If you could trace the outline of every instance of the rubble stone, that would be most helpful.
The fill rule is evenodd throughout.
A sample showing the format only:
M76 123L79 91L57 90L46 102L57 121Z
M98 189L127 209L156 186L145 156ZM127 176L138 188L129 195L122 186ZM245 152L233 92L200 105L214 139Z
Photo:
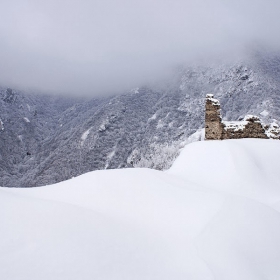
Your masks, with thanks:
M280 130L278 124L274 123L269 126L262 124L260 119L256 116L250 115L245 116L244 121L238 121L232 122L222 121L220 104L218 100L213 98L215 97L211 94L206 95L205 112L205 140L215 140L232 139L249 138L276 139L280 139Z

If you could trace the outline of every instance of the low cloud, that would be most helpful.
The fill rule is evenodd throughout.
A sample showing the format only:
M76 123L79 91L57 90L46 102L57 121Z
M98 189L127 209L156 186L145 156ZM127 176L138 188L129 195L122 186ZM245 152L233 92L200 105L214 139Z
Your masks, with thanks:
M85 94L95 96L111 93L117 93L161 78L177 65L201 58L208 60L214 57L240 56L256 45L263 45L274 50L280 49L280 39L278 35L280 23L279 11L280 5L279 0L246 0L214 0L210 1L196 0L87 0L82 1L74 0L25 0L3 0L0 7L0 84L14 87L51 92L80 95Z

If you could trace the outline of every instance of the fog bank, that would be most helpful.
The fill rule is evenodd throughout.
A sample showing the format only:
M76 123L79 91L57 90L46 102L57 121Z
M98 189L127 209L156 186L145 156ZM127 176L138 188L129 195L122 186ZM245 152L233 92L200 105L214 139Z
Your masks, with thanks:
M258 0L239 1L219 0L206 1L200 0L133 0L86 0L82 1L72 0L25 0L3 0L0 5L0 83L14 87L52 92L95 96L121 92L137 86L163 78L176 65L193 61L201 57L205 60L215 57L227 57L240 56L248 52L250 48L259 44L275 50L280 49L280 39L278 35L280 2L275 0L262 1Z

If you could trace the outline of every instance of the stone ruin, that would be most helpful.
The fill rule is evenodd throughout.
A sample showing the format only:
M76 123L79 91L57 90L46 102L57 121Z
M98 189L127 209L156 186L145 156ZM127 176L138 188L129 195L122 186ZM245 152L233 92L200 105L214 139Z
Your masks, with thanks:
M278 124L274 122L269 125L266 125L262 123L259 117L251 115L247 115L242 121L223 121L221 117L221 113L220 104L218 100L214 98L213 94L206 94L205 113L205 140L218 140L229 139L252 138L275 139L280 139L280 130Z

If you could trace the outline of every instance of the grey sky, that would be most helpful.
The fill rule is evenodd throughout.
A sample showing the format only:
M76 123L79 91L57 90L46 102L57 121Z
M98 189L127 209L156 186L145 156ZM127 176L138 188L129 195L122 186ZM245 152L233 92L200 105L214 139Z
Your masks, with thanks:
M49 0L2 0L0 6L0 83L26 89L30 88L46 91L95 95L124 90L161 77L176 64L187 62L198 57L227 56L238 55L255 44L261 44L276 49L280 48L279 23L280 0L274 0L176 0Z

